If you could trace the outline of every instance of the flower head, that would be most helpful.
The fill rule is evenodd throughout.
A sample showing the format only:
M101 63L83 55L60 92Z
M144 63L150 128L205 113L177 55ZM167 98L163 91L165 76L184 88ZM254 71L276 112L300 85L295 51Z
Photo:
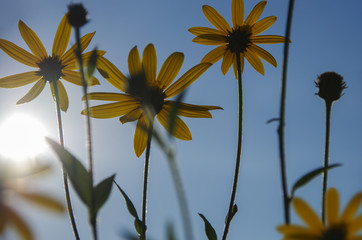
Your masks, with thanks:
M71 83L82 86L81 73L74 71L78 68L75 53L76 46L75 45L66 51L67 46L69 42L71 31L71 27L67 20L67 13L62 19L58 27L54 40L52 50L52 54L48 55L42 43L33 30L20 20L18 26L22 37L28 46L32 53L31 53L16 45L4 39L0 39L0 48L11 57L19 62L31 67L37 68L39 70L22 73L0 78L0 87L7 88L15 88L36 82L34 86L30 89L26 95L17 102L17 104L22 104L30 101L37 97L43 90L48 81L54 98L55 98L54 84L57 84L59 93L60 105L62 111L66 111L69 105L66 91L60 79L63 79ZM89 33L81 38L82 48L82 53L89 44L95 33ZM83 59L87 62L93 52L87 52L82 55ZM99 84L98 80L92 76L90 85ZM103 55L105 51L98 51L98 54Z
M335 72L325 72L318 76L316 83L315 81L317 88L318 86L319 92L316 94L318 95L327 102L330 103L337 100L343 95L343 91L346 87L346 85L344 81L342 76Z
M305 223L308 226L302 226L290 224L291 225L281 225L277 227L278 231L285 235L284 239L293 240L350 240L361 239L362 236L357 234L362 228L362 215L356 216L356 213L362 201L362 192L357 193L349 202L342 213L339 212L339 196L338 192L335 188L331 188L327 191L326 200L326 218L327 222L325 226L317 215L306 202L299 198L295 198L292 203L297 214Z
M272 55L262 48L255 44L265 44L282 43L286 40L283 36L271 35L258 35L273 25L276 20L275 16L267 17L257 21L264 9L266 1L259 2L252 10L244 21L244 5L243 0L232 0L231 14L232 18L232 28L226 21L215 9L205 4L202 9L205 16L208 20L216 29L205 27L193 27L188 30L197 37L193 38L193 42L206 45L220 45L210 52L203 58L201 62L207 62L214 63L223 58L221 69L225 75L233 64L234 75L237 76L237 71L236 54L240 54L241 66L241 71L243 71L244 62L244 58L248 61L253 68L260 73L264 75L264 67L261 58L272 65L276 67L277 65L276 61Z
M130 51L128 59L129 78L122 74L110 61L103 57L98 58L97 67L102 76L115 87L125 93L88 93L88 99L93 100L114 101L111 103L102 105L94 106L89 109L91 117L98 118L111 118L120 116L120 121L124 123L138 120L134 138L134 146L135 152L138 157L142 154L146 146L147 138L147 132L144 128L149 126L150 118L156 117L161 124L175 137L182 140L192 140L191 134L187 126L178 116L194 118L211 118L210 110L222 108L215 106L207 106L193 105L175 101L167 100L182 92L208 69L212 65L209 63L201 63L193 67L172 84L182 65L184 57L182 53L176 52L170 55L163 64L157 76L157 60L155 48L151 43L145 48L141 59L136 46ZM173 107L177 103L177 116L174 117L174 128L171 132L170 125L170 117ZM81 114L87 114L84 109Z
M84 8L82 4L72 4L68 5L68 20L71 26L76 27L80 27L84 25L88 22L87 14L87 10Z

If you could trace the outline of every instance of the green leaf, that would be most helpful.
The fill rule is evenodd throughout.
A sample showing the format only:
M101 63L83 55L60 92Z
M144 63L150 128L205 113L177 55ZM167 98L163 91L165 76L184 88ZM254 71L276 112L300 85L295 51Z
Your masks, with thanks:
M231 214L231 218L230 221L231 221L237 212L238 210L238 208L236 204L234 204L232 210ZM226 224L227 218L227 217L226 215L225 222Z
M167 232L167 240L176 240L176 237L173 225L172 223L168 223L166 228Z
M113 182L115 175L113 175L108 178L105 179L96 186L94 188L94 195L95 213L99 212L98 211L106 201L108 198L110 194Z
M135 218L134 223L135 228L138 234L141 235L142 235L144 231L143 230L144 225L143 225L141 220L137 218Z
M316 169L307 173L297 180L295 184L293 185L291 193L291 199L293 198L296 190L301 187L307 184L308 183L320 174L324 172L324 167L323 167ZM341 166L341 164L332 164L327 167L327 170L329 170L333 168Z
M98 55L97 50L96 48L92 53L92 54L87 64L87 75L88 79L92 77L96 68Z
M209 222L204 216L204 215L199 213L199 216L203 219L205 226L205 232L208 239L209 240L217 240L217 236L215 231L211 224Z
M116 182L114 179L113 182L117 187L121 193L124 198L126 202L127 207L129 212L134 218L139 219L137 212L132 202L127 195Z
M50 139L51 138L46 138L47 141L58 156L64 167L73 186L80 199L82 200L84 204L90 207L91 193L91 187L90 182L91 177L89 172L83 167L82 163L78 160L71 154L56 142Z
M183 91L182 93L178 95L176 99L173 103L170 111L169 118L169 136L172 136L172 134L174 131L175 127L175 123L177 115L179 109L180 103L184 97L186 91Z

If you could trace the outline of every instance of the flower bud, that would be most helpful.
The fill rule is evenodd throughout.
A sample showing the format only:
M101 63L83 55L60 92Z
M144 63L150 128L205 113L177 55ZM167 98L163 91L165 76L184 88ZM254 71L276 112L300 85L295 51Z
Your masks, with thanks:
M332 102L337 100L343 95L342 91L346 88L346 85L344 81L343 82L343 77L335 72L325 72L318 76L317 80L315 83L318 88L319 88L319 92L315 94L317 94L318 95L328 103L332 103Z
M68 6L68 22L74 27L80 27L84 25L88 22L87 15L87 11L83 6L82 4L71 4L69 5Z

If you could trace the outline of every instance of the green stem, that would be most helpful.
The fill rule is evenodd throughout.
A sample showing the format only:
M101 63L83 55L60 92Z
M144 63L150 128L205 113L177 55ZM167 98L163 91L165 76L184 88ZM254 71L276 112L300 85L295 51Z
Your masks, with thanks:
M239 173L240 165L241 154L242 142L242 134L243 104L242 87L241 68L241 64L240 53L236 51L236 57L238 76L238 98L239 102L238 103L239 107L238 122L238 129L237 152L235 166L234 178L233 183L232 190L229 207L228 212L226 218L224 230L222 240L226 240L229 229L229 227L232 217L232 212L233 210L236 193Z
M78 240L80 239L77 228L71 203L70 196L68 181L68 176L65 168L63 164L63 170L62 168L63 174L63 179L65 194L67 206L68 214L69 215L75 239ZM62 124L61 113L59 98L59 93L58 88L57 81L54 81L53 83L55 99L56 103L57 120L58 124L58 128L60 145L64 148L64 141Z
M332 102L327 102L326 100L326 120L325 145L324 164L324 169L322 183L322 213L321 218L322 216L322 222L325 223L325 196L327 189L328 176L328 172L327 168L329 163L329 152L330 132L330 124L331 112Z
M142 233L140 237L141 240L146 240L146 222L147 202L147 194L148 180L149 164L149 160L151 144L153 128L153 119L149 119L149 123L147 139L147 143L145 161L144 169L143 184L142 204L142 224L143 228L142 229Z
M287 73L289 50L289 43L291 28L292 19L294 4L294 0L290 0L289 2L288 15L287 20L286 33L284 45L284 51L283 66L282 75L281 98L281 102L279 122L278 132L279 138L279 150L280 160L281 178L283 195L284 211L284 215L285 223L289 225L290 219L290 198L288 192L287 185L287 181L285 161L284 135L285 119L286 94L287 82Z

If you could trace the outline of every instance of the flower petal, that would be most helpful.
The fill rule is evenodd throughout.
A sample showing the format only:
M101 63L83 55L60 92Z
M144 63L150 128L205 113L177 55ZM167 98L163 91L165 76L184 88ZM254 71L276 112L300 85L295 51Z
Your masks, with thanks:
M13 43L3 39L0 39L0 48L8 55L12 58L19 62L28 66L38 68L37 61L38 63L38 58L32 54L20 47L14 44Z
M67 14L65 14L62 19L58 27L54 40L52 50L52 56L56 56L61 57L64 53L66 49L69 42L71 31L71 26L68 22L67 18Z
M234 61L235 55L235 54L230 51L226 51L224 56L223 59L221 67L221 70L224 76L227 73Z
M137 76L142 70L142 66L139 54L137 47L136 45L134 48L132 48L129 54L128 59L128 63L129 73L131 76L132 77Z
M142 114L143 111L142 108L137 108L124 115L119 118L120 122L123 124L125 123L134 121L140 118Z
M98 118L102 119L118 117L128 113L129 112L139 107L139 102L134 100L132 101L128 101L118 102L106 104L90 107L89 110L90 116L94 118ZM83 110L82 110L81 114L85 115L87 111Z
M184 74L165 91L165 94L166 98L170 98L180 93L185 89L191 84L206 71L212 64L208 63L200 63L192 68Z
M362 228L362 215L359 215L359 216L352 220L348 226L348 231L350 235L353 235L359 232Z
M192 41L199 44L210 45L219 45L226 44L226 39L224 35L210 34L202 34L204 35L200 35L194 38Z
M339 221L339 196L337 191L335 188L331 188L327 191L326 196L326 207L325 205L326 211L325 210L326 214L327 223L329 226L335 224Z
M1 209L6 211L6 216L8 217L8 221L12 224L23 239L28 240L33 240L34 238L30 228L29 228L28 224L24 221L20 215L10 208L8 207L5 208L7 209Z
M157 77L157 81L159 86L162 90L166 89L172 82L175 78L179 72L183 63L184 59L184 54L179 52L175 52L169 56L163 64L161 68Z
M62 64L67 66L71 63L69 62L75 62L76 60L75 49L76 51L77 45L78 44L74 44L71 48L67 50L61 58ZM80 39L81 47L81 52L82 52L86 49L93 37L95 33L94 31L93 33L89 33L85 35Z
M316 213L310 207L306 202L299 198L295 198L292 202L295 211L302 220L309 226L311 230L316 231L318 231L324 228L322 221L320 219Z
M255 70L261 74L264 75L264 68L263 64L258 55L251 51L246 51L245 53L245 57L246 59Z
M257 35L263 32L273 25L275 22L277 18L276 16L271 16L264 18L257 22L256 22L252 28L252 35Z
M201 63L212 63L212 64L220 60L225 54L227 50L227 47L225 45L217 47L204 56L204 57L201 61Z
M126 91L128 79L107 59L103 57L99 57L97 61L97 68L101 75L111 84L118 89L124 92Z
M65 75L61 78L67 81L76 85L81 86L83 85L81 76L80 72L77 72L69 70L64 70L61 72ZM94 77L92 76L91 80L89 84L91 86L95 85L99 85L99 81Z
M144 151L146 147L147 143L148 134L146 129L148 129L149 125L149 123L146 117L147 116L141 116L138 121L137 124L134 137L134 147L135 153L137 157L140 157Z
M225 35L225 33L219 30L211 28L205 27L191 27L193 28L189 28L188 31L193 34L197 36L205 34L223 35Z
M206 5L205 4L202 8L203 12L205 16L211 24L217 28L218 30L222 31L227 34L229 32L231 32L231 29L229 25L226 21L215 9L210 6Z
M167 111L171 112L173 107L176 106L177 108L177 115L184 117L197 118L212 118L212 114L208 111L210 110L223 109L220 107L216 106L196 105L188 104L180 102L170 101L166 101L163 106Z
M179 117L175 116L174 117L174 128L171 133L170 126L170 111L164 108L159 112L156 116L158 120L165 129L172 135L177 138L181 140L192 140L192 137L189 129L185 123Z
M347 222L351 220L354 216L360 206L360 205L362 201L362 192L359 192L350 200L343 212L341 216L341 220Z
M17 101L17 105L26 103L31 101L37 97L42 91L44 88L46 84L46 81L42 79L41 79L32 87L24 97Z
M257 44L269 44L284 43L285 41L285 37L276 35L260 35L256 36L251 36L250 39L252 43Z
M143 66L148 83L152 83L156 80L157 64L157 60L156 51L153 44L150 44L146 46L143 52L142 60Z
M231 12L233 27L234 25L234 30L237 26L241 26L243 24L244 20L244 4L243 0L232 0Z
M34 71L30 71L32 72L27 72L13 75L1 78L0 79L0 87L5 88L15 88L23 86L34 82L40 79L41 77Z
M57 83L57 86L59 98L59 102L61 110L65 112L67 111L69 104L68 96L63 84L62 83L62 82L58 80L56 83ZM54 87L54 83L52 82L51 81L50 86L51 90L54 101L56 102L55 91Z
M308 228L302 226L294 225L281 225L277 227L277 229L278 231L283 234L287 237L298 236L303 236L314 235L315 233Z
M98 63L98 59L106 53L106 52L102 50L95 50L93 51L87 52L82 54L82 58L84 67L87 66L89 61L91 57L94 53L96 51L97 53L97 65ZM62 62L62 65L65 66L63 70L65 69L68 70L79 70L79 67L78 60L75 55L71 55L74 56L65 64L66 63Z
M22 37L30 49L36 57L40 60L48 56L48 55L42 43L38 37L32 29L31 29L24 23L20 20L18 24L19 30L22 36Z
M267 2L265 1L261 1L255 6L249 14L245 21L245 24L250 26L256 23L256 22L262 13L264 9Z
M32 193L18 192L19 195L24 199L28 201L41 207L43 207L49 210L55 211L60 213L64 211L64 207L63 206L60 202L55 199L45 195L36 193Z
M86 96L88 96L88 100L92 100L111 101L117 101L124 102L129 101L133 102L138 100L129 95L118 93L99 92L92 92L94 93L90 93ZM84 96L81 100L85 100Z
M249 52L250 51L251 51L256 54L270 64L275 67L277 67L277 63L275 59L270 53L256 45L252 44L248 47Z
M233 64L233 68L235 79L238 80L238 71L237 67L236 56L235 56ZM244 54L242 53L240 53L240 60L241 70L240 70L242 74L244 67Z

